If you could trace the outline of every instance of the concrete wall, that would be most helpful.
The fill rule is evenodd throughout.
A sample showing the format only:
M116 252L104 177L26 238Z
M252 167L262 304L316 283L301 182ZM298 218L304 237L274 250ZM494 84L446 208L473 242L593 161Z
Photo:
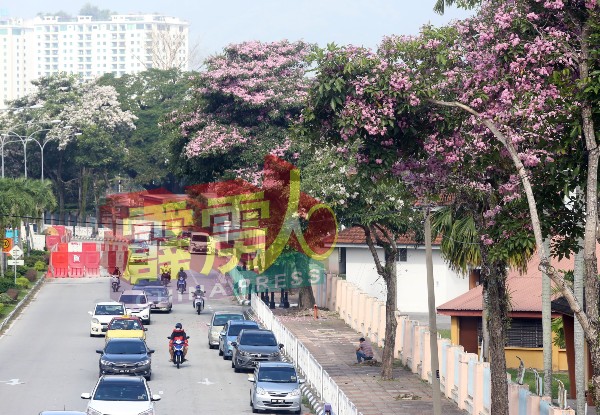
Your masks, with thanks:
M397 262L398 287L397 292L397 302L399 311L406 313L420 313L428 311L427 302L427 290L425 256L425 250L407 247L407 262ZM369 250L365 247L346 247L346 279L358 287L367 294L384 301L386 296L386 291L383 279L377 274L373 258ZM436 307L468 291L469 287L469 281L467 276L461 276L450 270L442 258L439 250L434 250L433 255ZM329 272L336 273L338 262L338 253L336 252L328 262ZM379 257L383 259L383 250L378 249Z

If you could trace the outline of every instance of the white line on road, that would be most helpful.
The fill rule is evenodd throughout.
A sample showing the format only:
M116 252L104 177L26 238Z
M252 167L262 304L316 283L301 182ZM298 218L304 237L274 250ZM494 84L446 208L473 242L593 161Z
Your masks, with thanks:
M13 386L23 384L26 382L19 382L19 379L11 379L8 381L0 381L0 383L5 383L7 385Z
M215 383L209 381L206 377L204 381L200 381L197 383L205 385L211 385Z

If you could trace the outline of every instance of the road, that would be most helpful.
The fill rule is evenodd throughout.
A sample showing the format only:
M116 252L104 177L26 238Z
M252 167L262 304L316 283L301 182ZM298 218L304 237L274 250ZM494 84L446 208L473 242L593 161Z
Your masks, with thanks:
M105 301L111 296L108 278L91 279L63 279L49 280L44 284L31 302L0 339L0 414L21 415L38 414L40 410L59 409L84 410L88 402L80 398L81 392L91 392L98 378L98 354L94 351L103 347L104 338L90 338L89 333L90 312L97 301ZM222 359L215 350L209 350L207 344L207 323L213 310L242 310L230 297L217 294L207 300L207 309L200 315L196 314L186 293L182 299L176 292L172 314L152 313L152 324L148 326L147 339L148 346L156 350L152 360L153 376L149 384L154 394L161 394L162 400L156 403L157 414L250 414L248 373L234 373L229 362ZM169 361L167 338L176 322L181 322L190 337L188 360L179 370ZM194 272L188 280L189 285L202 284L209 295L215 285Z

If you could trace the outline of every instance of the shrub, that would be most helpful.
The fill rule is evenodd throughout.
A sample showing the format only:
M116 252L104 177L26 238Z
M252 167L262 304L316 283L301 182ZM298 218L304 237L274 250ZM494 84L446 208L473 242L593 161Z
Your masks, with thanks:
M29 288L30 282L27 278L23 277L20 277L16 279L16 283L17 287L27 289Z
M28 269L28 267L24 266L17 266L16 269L17 275L21 277L24 276ZM8 271L11 272L11 271L13 270Z
M28 269L25 275L25 278L31 283L35 282L37 279L38 272L36 269L32 268Z
M10 288L16 288L16 286L12 278L0 278L0 293L4 293L5 292Z
M36 271L44 271L47 269L47 265L45 262L41 261L37 261L33 266Z
M0 313L2 313L4 306L4 304L2 303L0 303Z
M15 302L10 296L5 293L0 293L0 303L6 304L10 304Z

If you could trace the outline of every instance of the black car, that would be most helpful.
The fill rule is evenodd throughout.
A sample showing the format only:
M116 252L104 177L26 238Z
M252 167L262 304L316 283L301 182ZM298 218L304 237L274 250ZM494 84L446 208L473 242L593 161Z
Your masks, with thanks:
M281 361L281 353L280 349L283 348L283 344L278 344L272 331L264 329L242 329L235 342L230 343L233 347L232 362L232 367L237 373L242 369L253 369L258 362L271 361Z
M143 376L149 381L151 377L151 355L155 351L148 348L144 340L139 338L113 338L108 340L103 350L97 350L96 352L102 355L99 360L99 376L106 374L118 374Z
M138 279L132 289L136 289L143 290L145 287L150 286L163 286L160 280L160 278L151 279L147 278L142 278L144 279Z

